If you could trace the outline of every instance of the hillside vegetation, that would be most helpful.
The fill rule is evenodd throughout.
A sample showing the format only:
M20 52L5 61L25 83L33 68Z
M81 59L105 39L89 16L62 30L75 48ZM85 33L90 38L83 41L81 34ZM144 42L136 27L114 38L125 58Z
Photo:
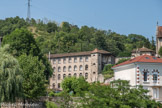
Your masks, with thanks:
M132 49L137 48L144 46L153 50L155 50L155 43L153 37L151 41L147 38L144 36L136 34L129 34L128 36L117 33L110 30L100 30L93 27L83 26L79 28L77 25L73 25L68 23L69 22L63 22L60 24L55 23L57 22L51 21L47 21L31 19L30 23L26 22L25 19L17 17L13 17L15 18L7 18L3 20L0 20L0 36L5 36L13 31L17 28L23 28L27 29L32 32L41 51L44 55L50 51L52 53L65 53L72 52L89 51L94 49L95 48L102 49L110 52L114 55L119 57L130 56Z

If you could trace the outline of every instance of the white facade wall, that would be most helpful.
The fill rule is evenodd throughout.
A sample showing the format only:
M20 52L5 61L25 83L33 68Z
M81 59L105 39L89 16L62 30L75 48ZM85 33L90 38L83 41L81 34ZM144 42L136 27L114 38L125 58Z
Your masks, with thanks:
M114 68L114 72L115 80L121 79L122 80L126 80L130 81L130 84L131 86L142 85L144 89L145 89L149 90L148 95L151 95L152 97L152 99L154 99L162 101L162 63L133 63L131 64L125 65L117 67ZM157 76L157 81L156 83L153 79L153 74L157 74L158 78ZM144 72L146 72L147 70L147 81L144 81ZM139 74L139 78L138 76L137 74ZM139 72L137 71L139 70ZM137 69L138 67L138 70Z
M114 74L115 80L121 79L122 80L126 80L130 81L130 85L133 86L137 85L136 84L136 67L135 69L136 65L134 63L132 64L121 66L118 68L117 66L114 70Z

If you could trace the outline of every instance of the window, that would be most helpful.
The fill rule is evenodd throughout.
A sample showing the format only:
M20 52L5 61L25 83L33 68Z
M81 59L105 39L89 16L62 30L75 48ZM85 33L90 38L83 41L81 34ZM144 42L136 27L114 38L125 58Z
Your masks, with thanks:
M63 58L63 62L65 65L66 61L66 58Z
M77 61L77 57L75 57L74 60L75 64Z
M66 72L66 66L63 67L63 72Z
M74 73L74 77L77 77L77 75L78 74Z
M58 67L58 72L61 72L61 67Z
M95 65L95 63L92 64Z
M85 65L85 70L88 70L88 65Z
M80 62L84 61L83 60L82 56L81 58L80 56Z
M147 81L147 72L144 72L144 81Z
M53 79L54 81L55 79L55 75L54 73L52 77Z
M80 78L82 75L82 73L80 73L79 76Z
M58 83L58 88L60 88L60 83Z
M73 62L72 61L71 56L69 59L69 63Z
M156 82L157 82L157 74L153 74L153 81Z
M85 74L85 79L88 79L88 73Z
M83 70L83 66L81 65L80 64L79 70L82 71Z
M56 68L54 66L53 71L56 72Z
M69 74L68 77L71 77L71 74Z
M96 74L94 71L93 74Z
M54 82L52 86L54 86L52 88L54 89L55 88L55 84Z
M56 64L56 59L55 60L54 58L53 63Z
M58 80L62 79L61 78L61 75L59 73L58 75Z
M61 59L58 59L58 64L61 64Z
M88 62L88 56L86 56L85 61Z
M71 66L69 66L68 71L71 72Z
M63 80L66 76L66 74L63 74Z
M74 69L74 71L77 71L77 66L75 64Z

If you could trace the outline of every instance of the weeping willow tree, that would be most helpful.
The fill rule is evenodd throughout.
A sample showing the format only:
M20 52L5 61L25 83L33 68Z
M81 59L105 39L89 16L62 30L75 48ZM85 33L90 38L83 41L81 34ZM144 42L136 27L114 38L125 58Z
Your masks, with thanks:
M6 45L2 48L0 48L0 102L13 102L18 98L22 96L22 80L23 80L22 76L22 72L19 65L18 61L11 55L8 53L9 49L9 47L10 46Z

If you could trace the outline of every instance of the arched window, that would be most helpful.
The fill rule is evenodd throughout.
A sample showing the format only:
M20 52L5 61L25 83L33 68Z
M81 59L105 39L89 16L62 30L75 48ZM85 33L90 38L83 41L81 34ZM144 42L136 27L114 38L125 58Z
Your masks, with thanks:
M74 73L74 77L77 77L77 75L78 74Z
M88 56L86 56L85 61L88 62Z
M82 73L80 73L79 76L80 78L82 75Z
M52 87L54 90L55 86L55 83L53 83Z
M71 74L69 74L68 77L71 77Z
M55 60L54 58L53 63L56 64L56 59Z
M144 72L144 81L147 81L147 72Z
M61 78L61 75L59 73L58 75L58 80L62 79Z
M63 58L63 62L65 65L66 61L66 58Z
M88 70L88 65L85 65L85 70Z
M80 64L79 70L82 71L83 70L83 66L81 65Z
M58 72L61 72L61 67L58 67Z
M72 69L71 66L69 66L68 70L70 73Z
M83 57L80 57L80 62L84 61L83 60Z
M74 63L78 62L77 61L77 57L74 57Z
M53 71L56 72L56 68L54 67L53 66Z
M60 88L60 83L58 83L58 88Z
M88 73L85 73L85 79L88 79Z
M77 71L77 66L75 64L74 69L74 71Z
M71 56L69 59L69 63L73 62L72 61Z
M59 57L58 62L58 64L61 64L61 59Z
M63 67L63 72L66 72L66 66Z
M53 79L54 81L55 79L55 75L54 73L52 77Z
M63 80L66 76L66 74L63 74Z
M153 81L156 82L157 82L157 77L158 77L156 73L154 73L153 76Z

